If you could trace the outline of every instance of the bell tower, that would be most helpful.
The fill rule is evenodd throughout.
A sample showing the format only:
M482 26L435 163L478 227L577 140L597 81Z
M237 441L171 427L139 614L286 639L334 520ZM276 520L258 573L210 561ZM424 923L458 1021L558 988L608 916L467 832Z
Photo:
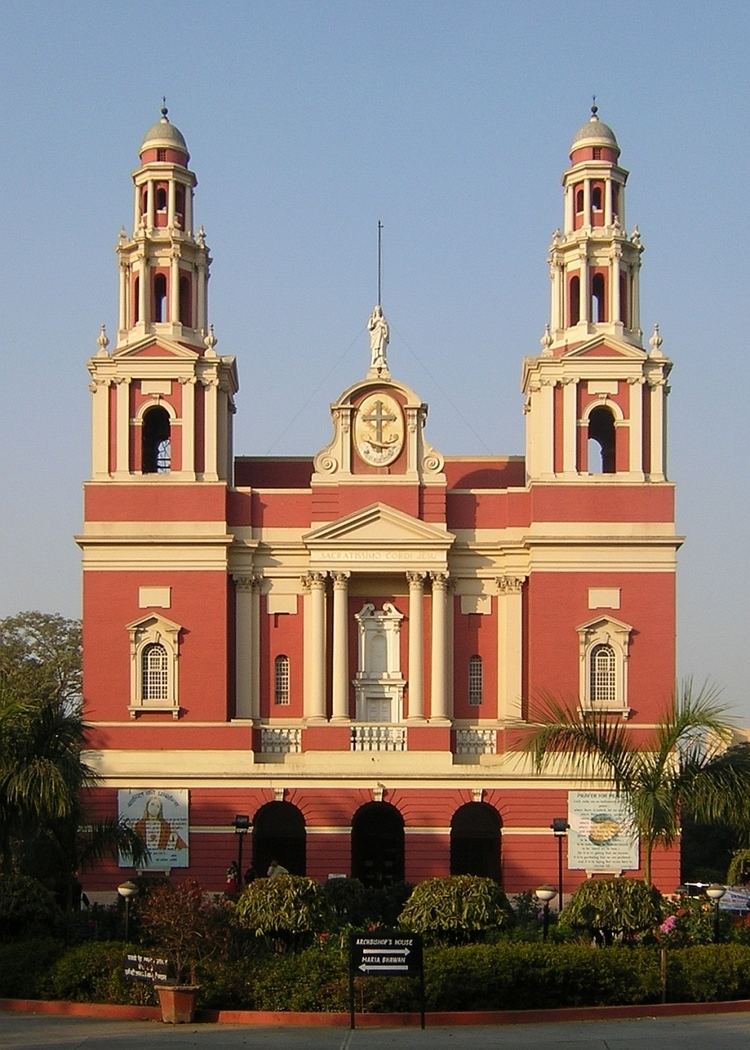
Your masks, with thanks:
M665 405L670 361L661 353L662 340L656 325L646 353L642 341L639 288L642 245L638 226L627 232L625 218L625 190L628 172L619 165L620 150L614 131L599 119L597 106L593 104L589 120L575 133L570 152L570 165L563 174L563 228L554 232L549 254L551 289L550 318L541 341L541 354L525 360L522 379L526 417L526 465L528 481L577 480L632 482L665 481L666 444Z
M157 122L148 130L139 149L140 165L133 174L134 192L133 232L130 237L122 227L116 248L119 264L119 312L116 346L110 354L107 334L103 327L98 340L99 352L88 362L93 400L92 425L92 479L127 481L232 481L232 419L238 382L234 358L217 355L213 327L208 324L207 288L211 260L202 225L194 232L193 204L196 175L188 168L189 152L183 135L169 120L165 105Z

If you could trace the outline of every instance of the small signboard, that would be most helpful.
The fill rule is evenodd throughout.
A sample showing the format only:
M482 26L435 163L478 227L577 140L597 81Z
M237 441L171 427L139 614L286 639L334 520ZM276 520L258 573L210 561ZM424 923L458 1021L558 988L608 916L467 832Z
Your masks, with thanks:
M395 931L376 931L372 933L351 933L349 943L350 1005L351 1029L355 1028L354 1009L354 977L418 977L420 981L421 997L421 1027L425 1028L424 998L423 944L421 935Z
M164 983L169 979L168 970L168 959L150 956L138 953L127 953L125 957L125 965L124 974L127 979L144 981L156 983Z

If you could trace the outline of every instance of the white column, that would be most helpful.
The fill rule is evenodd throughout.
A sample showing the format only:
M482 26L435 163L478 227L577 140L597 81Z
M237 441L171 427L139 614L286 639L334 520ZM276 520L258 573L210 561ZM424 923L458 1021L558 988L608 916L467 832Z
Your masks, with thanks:
M590 322L591 310L589 286L589 275L587 252L583 249L580 255L579 280L579 322Z
M178 323L180 314L179 311L179 257L174 251L170 261L169 313L169 319L171 323Z
M629 410L629 472L638 474L642 480L643 472L643 459L642 455L643 445L643 388L644 380L642 376L630 377L628 381L630 387Z
M202 379L204 395L204 480L218 480L217 467L217 434L218 414L217 407L219 378L215 375Z
M90 385L90 390L92 394L92 479L101 479L109 476L109 397L110 379L93 379Z
M325 650L325 591L326 573L310 572L304 580L309 588L309 607L310 624L306 640L309 644L304 656L304 678L305 682L304 713L306 721L320 722L325 720L325 685L326 681Z
M168 227L174 227L176 209L176 185L174 179L170 179L168 186L168 200L167 223Z
M235 706L237 718L250 719L258 717L257 705L252 702L256 699L253 688L253 595L256 584L256 576L250 575L233 575L235 586Z
M564 231L566 234L570 232L574 229L575 222L574 205L574 195L573 186L570 184L566 186L564 196Z
M181 377L180 381L182 388L182 407L181 411L182 425L182 474L189 475L188 480L195 480L195 396L196 380L194 376Z
M185 186L185 204L184 227L185 232L192 235L193 229L193 191L191 186Z
M332 721L348 721L349 715L348 629L349 625L348 614L348 572L333 572L333 643L332 666Z
M522 590L524 577L503 576L497 579L498 593L498 716L499 720L520 720L522 715L522 656L523 642L522 619Z
M539 453L537 459L539 473L540 477L552 477L554 472L554 395L555 381L544 377L541 381L541 389L538 396L540 403L537 419L537 432L539 436Z
M432 632L431 671L431 720L444 720L448 718L447 701L446 621L447 588L448 582L447 573L430 573L432 581Z
M584 204L584 226L591 226L591 182L587 177L583 182Z
M621 255L621 250L619 245L614 245L612 251L612 258L610 276L611 285L610 292L610 312L608 320L612 323L616 323L621 321L620 310L620 277L621 269L620 265Z
M207 309L206 282L206 266L205 259L202 255L198 255L195 277L197 287L194 292L195 297L196 323L196 328L208 332Z
M650 463L649 476L652 481L665 481L664 444L664 399L666 388L666 381L660 376L658 377L649 377L648 381L650 390Z
M124 332L129 326L130 322L127 315L127 297L129 274L129 265L121 259L119 269L119 331Z
M150 297L147 299L148 286L149 282L149 269L146 257L143 255L140 261L139 273L138 304L138 315L140 324L145 324L150 318L150 310L148 318L146 313L147 302L150 302Z
M147 184L147 215L146 224L148 228L153 228L154 224L155 204L155 193L153 181L149 180Z
M569 376L563 382L563 472L567 474L574 474L576 470L577 428L577 380Z
M129 455L130 449L130 416L129 395L130 379L126 377L116 377L117 393L116 408L117 412L116 427L116 476L123 477L129 475L130 471Z
M408 719L419 721L424 720L424 648L423 605L425 572L406 572L409 588L408 687L409 691L408 710Z

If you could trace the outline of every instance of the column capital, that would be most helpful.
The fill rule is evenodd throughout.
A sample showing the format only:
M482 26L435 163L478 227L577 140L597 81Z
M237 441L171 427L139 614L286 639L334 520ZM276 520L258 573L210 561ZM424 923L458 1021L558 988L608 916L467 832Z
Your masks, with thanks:
M334 571L330 574L332 578L334 590L346 590L348 585L348 581L351 575L350 571Z
M430 572L430 577L432 581L432 585L433 589L447 589L449 582L449 574L446 572Z
M423 571L407 571L405 574L410 587L414 589L420 589L423 587L427 574Z
M305 574L301 577L302 585L305 591L316 590L324 588L327 576L327 572L312 571Z
M520 594L524 583L527 577L524 575L517 576L509 575L504 575L495 579L499 594Z
M261 574L253 573L239 573L232 574L232 578L238 591L243 592L251 592L256 589L260 585L262 578Z

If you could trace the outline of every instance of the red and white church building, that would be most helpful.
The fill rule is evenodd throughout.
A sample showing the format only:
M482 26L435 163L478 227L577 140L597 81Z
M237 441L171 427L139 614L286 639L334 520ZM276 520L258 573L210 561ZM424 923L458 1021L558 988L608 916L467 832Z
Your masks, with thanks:
M89 797L98 816L126 816L145 835L154 867L198 878L210 890L221 890L242 836L245 865L264 875L271 859L315 879L349 873L374 885L463 872L491 875L511 894L557 878L558 844L550 828L553 817L571 825L564 844L566 891L593 872L636 872L641 861L606 782L581 783L552 769L539 776L519 756L518 745L545 695L609 713L644 738L672 699L675 676L675 489L666 476L666 400L670 368L657 327L644 348L639 308L641 234L626 225L626 179L615 135L595 111L574 137L563 183L563 222L550 247L551 310L539 353L524 360L521 380L526 456L451 456L429 444L426 404L388 368L389 323L377 305L369 321L370 347L362 346L362 374L330 406L334 434L326 447L299 458L235 456L232 433L239 376L235 358L219 353L208 313L209 248L194 218L194 177L186 142L165 111L143 140L134 181L133 229L118 236L119 320L113 346L103 328L89 366L92 401L92 463L82 529L85 716L90 728L88 759L100 776ZM108 896L131 869L124 858L85 874L86 892ZM661 851L654 858L654 881L669 890L680 880L677 851Z

